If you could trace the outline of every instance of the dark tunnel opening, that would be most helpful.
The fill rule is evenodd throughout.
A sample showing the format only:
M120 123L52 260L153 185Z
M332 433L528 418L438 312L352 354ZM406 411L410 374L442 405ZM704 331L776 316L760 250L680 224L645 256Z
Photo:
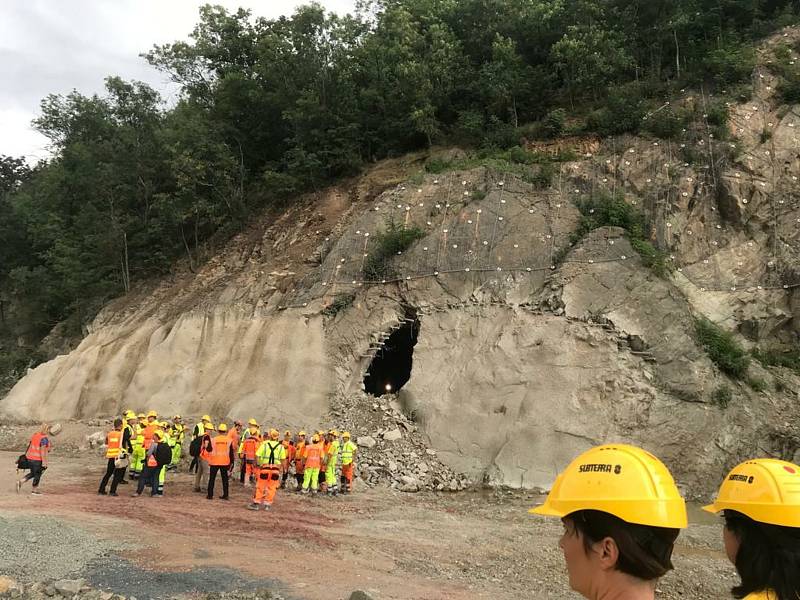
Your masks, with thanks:
M384 341L383 345L377 352L370 365L364 380L364 388L367 393L378 396L399 391L410 380L413 363L413 349L417 342L420 326L419 321L415 314L409 314L404 320Z

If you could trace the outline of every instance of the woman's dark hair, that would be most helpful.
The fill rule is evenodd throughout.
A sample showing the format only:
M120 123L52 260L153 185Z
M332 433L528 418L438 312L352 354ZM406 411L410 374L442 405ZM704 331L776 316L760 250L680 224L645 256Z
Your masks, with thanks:
M592 545L607 537L613 539L619 550L619 556L616 567L619 571L646 581L657 579L673 568L671 560L674 543L678 536L679 529L632 524L608 513L592 510L585 510L572 513L565 518L582 534L584 546L588 553Z
M731 590L735 598L743 598L752 593L771 590L778 600L797 600L800 596L800 528L773 525L755 521L736 511L724 510L725 527L739 540L739 546L735 561L735 566L742 583Z

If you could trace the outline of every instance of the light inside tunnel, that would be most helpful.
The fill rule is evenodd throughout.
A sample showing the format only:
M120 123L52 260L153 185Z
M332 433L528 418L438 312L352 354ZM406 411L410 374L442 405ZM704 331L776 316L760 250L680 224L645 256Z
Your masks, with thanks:
M414 314L406 318L385 340L382 346L375 355L364 378L364 388L367 393L377 396L398 391L410 380L413 362L413 349L417 341L420 323Z

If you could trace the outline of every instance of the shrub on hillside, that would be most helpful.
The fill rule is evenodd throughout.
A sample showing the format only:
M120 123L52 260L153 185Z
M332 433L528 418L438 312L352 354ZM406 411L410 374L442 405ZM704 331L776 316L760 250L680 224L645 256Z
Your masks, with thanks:
M643 119L643 128L649 133L657 137L665 139L678 139L690 122L690 113L683 109L670 107L657 111Z
M695 332L698 341L714 364L724 373L736 379L745 379L748 371L750 359L745 351L730 332L725 331L709 320L704 318L700 318L695 320Z
M566 111L563 109L556 109L549 112L542 121L540 127L542 135L547 138L555 138L563 134L565 127L567 115Z
M395 256L409 248L415 241L425 236L424 232L419 227L412 227L408 228L394 223L389 223L385 230L378 232L373 239L373 248L369 251L364 264L363 273L367 281L381 281L395 278L397 274L394 269L392 263Z

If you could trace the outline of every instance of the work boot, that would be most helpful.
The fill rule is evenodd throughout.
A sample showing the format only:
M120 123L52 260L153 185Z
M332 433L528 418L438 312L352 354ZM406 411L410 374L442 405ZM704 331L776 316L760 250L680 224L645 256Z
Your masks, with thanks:
M21 489L22 484L22 480L18 480L16 483L16 492L19 493Z
M246 508L249 510L251 510L255 511L259 510L260 505L258 503L252 502L254 503L250 503Z
M116 492L111 492L109 495L109 496L116 497L118 496L118 493Z
M127 485L130 483L127 480L123 479L118 482L123 485Z
M219 497L220 500L229 500L229 496L225 495Z
M42 495L42 492L36 488L34 488L31 492L32 495Z
M135 492L131 494L131 497L140 497L141 495L140 493L136 492Z
M265 511L269 511L271 509L271 505L269 504L264 504L263 506L263 510Z
M98 493L98 495L106 495L106 491L104 490L99 490Z
M308 495L309 491L307 488L303 488L299 490L302 495Z

